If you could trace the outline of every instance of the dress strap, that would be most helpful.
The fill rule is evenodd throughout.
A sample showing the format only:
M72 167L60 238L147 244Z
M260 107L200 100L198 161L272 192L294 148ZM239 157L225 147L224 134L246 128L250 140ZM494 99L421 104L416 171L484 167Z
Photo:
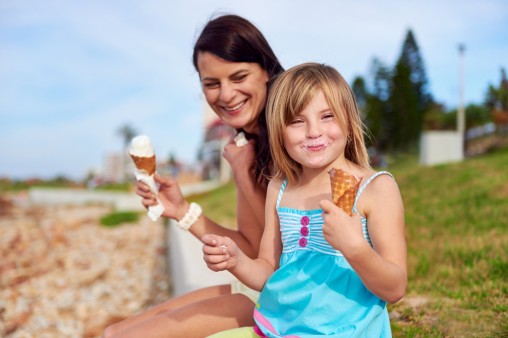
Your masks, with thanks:
M354 204L353 209L355 212L356 210L356 205L359 198L364 189L366 188L369 183L377 177L384 174L391 176L393 179L393 175L387 171L380 171L375 173L359 188Z
M276 208L278 208L284 191L286 187L288 182L287 177L282 183L280 189L276 203Z

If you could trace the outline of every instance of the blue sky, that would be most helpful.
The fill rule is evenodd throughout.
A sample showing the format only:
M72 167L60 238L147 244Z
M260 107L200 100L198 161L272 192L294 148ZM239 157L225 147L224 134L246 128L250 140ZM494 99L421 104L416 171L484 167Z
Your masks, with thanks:
M291 0L221 1L196 0L178 1L97 1L70 1L0 0L0 175L18 178L39 177L50 178L60 174L81 179L89 169L99 169L106 153L122 151L122 140L116 132L122 125L130 124L138 131L151 137L159 157L164 158L172 153L185 162L192 163L203 138L202 121L203 98L201 94L197 74L191 64L192 45L201 29L213 13L232 13L245 16L259 27L286 68L308 61L324 62L336 67L350 83L356 75L368 76L373 57L392 67L398 56L408 27L413 30L425 63L431 91L435 98L451 108L457 106L459 69L458 43L464 43L466 47L464 62L466 102L480 103L489 84L499 84L501 67L508 68L508 2L501 0L404 1L400 0L374 1Z

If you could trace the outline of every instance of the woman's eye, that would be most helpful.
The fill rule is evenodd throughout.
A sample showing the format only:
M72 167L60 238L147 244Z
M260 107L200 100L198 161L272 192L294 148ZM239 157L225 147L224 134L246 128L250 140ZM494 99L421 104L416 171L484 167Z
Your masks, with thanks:
M243 80L248 76L245 74L241 74L243 75L238 75L232 78L233 81L238 82Z
M205 83L202 83L202 86L205 88L209 89L213 88L217 88L219 85L219 83L215 82L209 82Z

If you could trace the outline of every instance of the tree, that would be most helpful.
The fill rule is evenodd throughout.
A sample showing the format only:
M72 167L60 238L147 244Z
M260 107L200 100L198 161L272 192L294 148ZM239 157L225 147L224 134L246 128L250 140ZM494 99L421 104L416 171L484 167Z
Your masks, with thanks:
M486 105L492 112L493 117L494 121L498 124L508 124L508 78L507 80L505 69L501 67L501 80L499 85L497 88L491 85L490 84L487 93L486 101Z
M122 137L124 149L127 149L132 139L133 138L137 135L137 131L131 126L128 124L126 124L122 126L117 130L117 134Z
M371 65L370 72L373 79L372 88L372 93L367 95L365 111L366 113L366 124L370 131L373 138L373 142L377 149L383 151L390 149L390 131L394 129L393 113L389 100L392 85L391 80L392 75L390 70L378 59L374 58Z
M121 175L124 181L125 180L127 179L127 169L126 167L128 162L127 159L128 155L127 154L127 150L130 143L133 137L137 136L137 131L131 126L129 124L125 124L117 130L117 134L122 137L123 141L123 148L124 150L121 157L122 167L122 171Z
M411 29L409 29L406 35L399 58L394 68L392 79L392 84L389 101L393 110L392 119L392 128L390 128L390 134L392 138L391 145L397 149L404 148L418 142L423 127L424 115L426 111L430 108L433 101L431 94L428 91L428 83L424 65L415 37Z

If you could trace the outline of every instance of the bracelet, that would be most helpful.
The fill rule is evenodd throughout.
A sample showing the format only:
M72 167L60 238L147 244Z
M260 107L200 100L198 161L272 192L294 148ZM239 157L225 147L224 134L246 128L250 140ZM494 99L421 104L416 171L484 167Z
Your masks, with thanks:
M191 226L196 222L201 215L202 213L202 208L196 203L192 202L189 209L182 219L176 222L177 226L183 230L188 231Z

